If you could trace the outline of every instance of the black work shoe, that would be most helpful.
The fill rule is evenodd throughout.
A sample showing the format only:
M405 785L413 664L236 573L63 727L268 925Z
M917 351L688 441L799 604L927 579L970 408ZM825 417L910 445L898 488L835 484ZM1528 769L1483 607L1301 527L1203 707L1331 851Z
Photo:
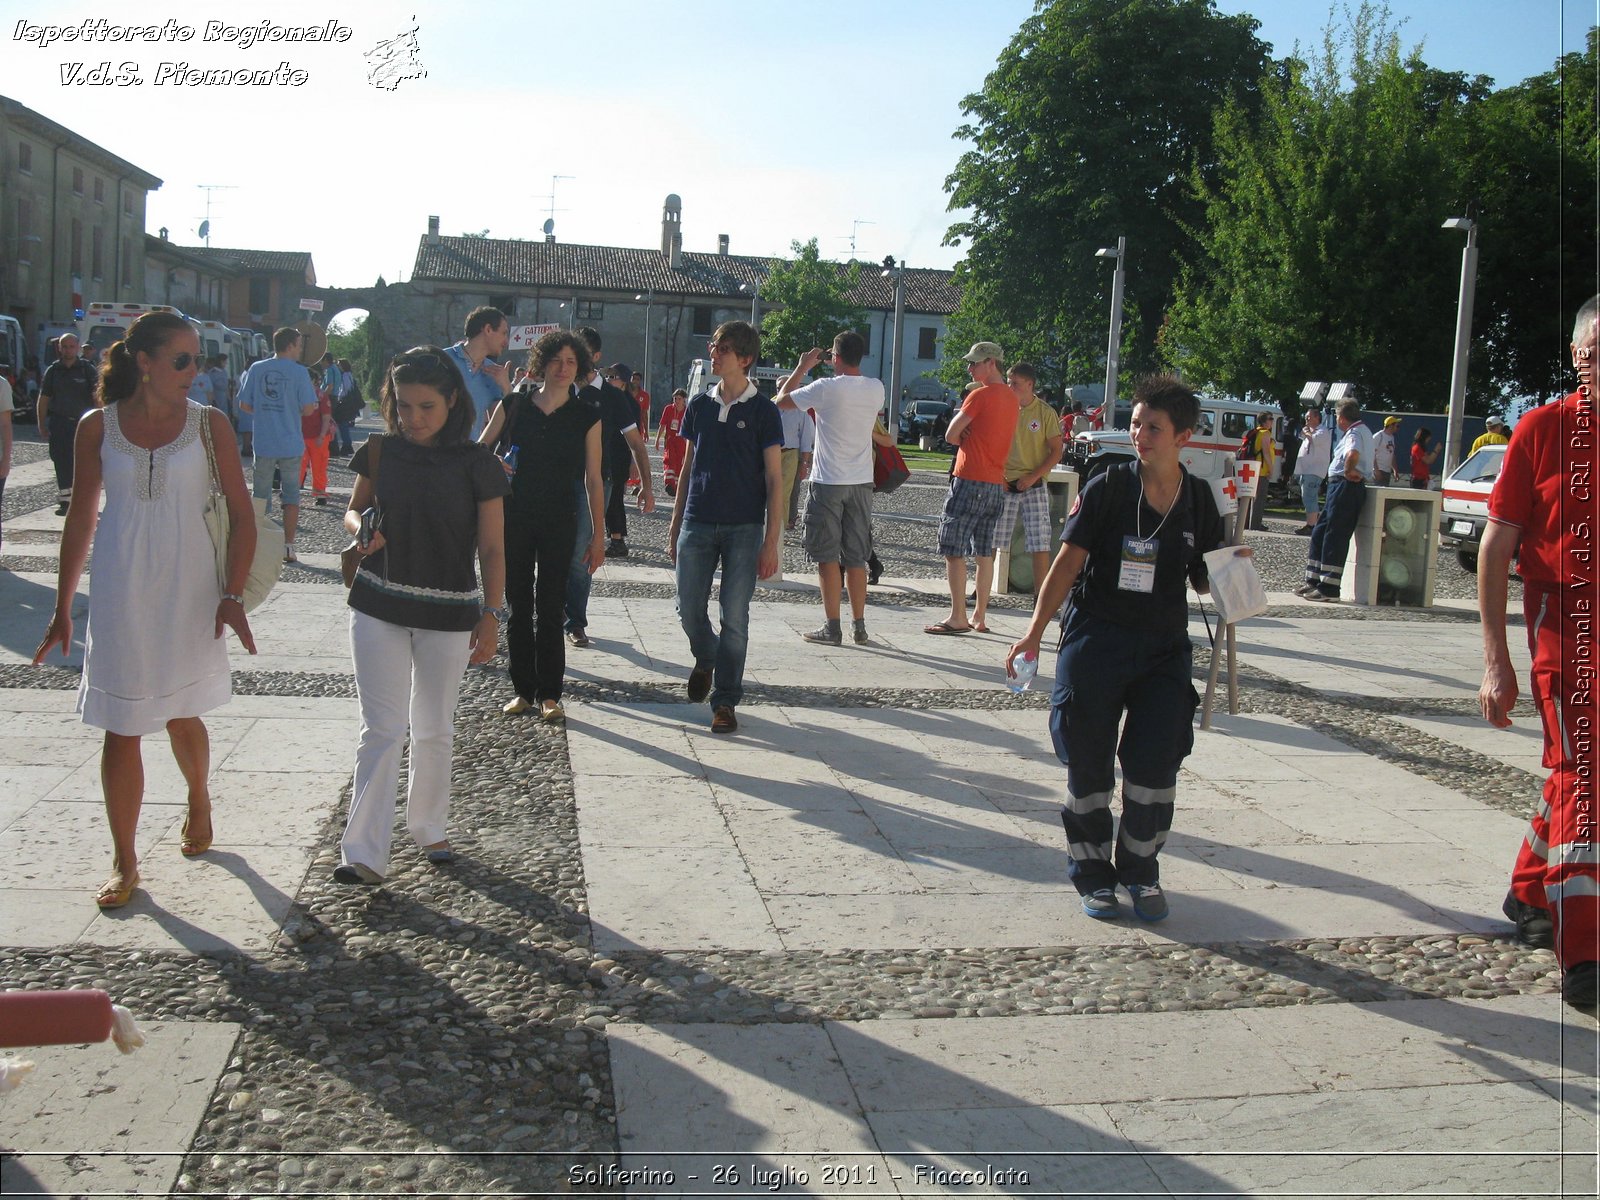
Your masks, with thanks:
M68 514L69 504L65 500L58 503L54 514L59 517L64 517Z
M1584 1009L1594 1009L1600 999L1600 962L1589 961L1577 964L1567 969L1563 974L1562 993L1565 1002L1574 1007Z
M624 539L611 539L608 544L605 551L605 558L624 558L630 555Z
M868 556L868 586L876 586L882 577L883 565L874 552Z
M1508 891L1502 906L1502 912L1516 925L1516 941L1531 948L1553 949L1553 922L1548 911L1522 901Z
M690 702L699 703L705 701L711 689L713 678L713 673L711 669L697 667L692 670L687 683L687 695Z

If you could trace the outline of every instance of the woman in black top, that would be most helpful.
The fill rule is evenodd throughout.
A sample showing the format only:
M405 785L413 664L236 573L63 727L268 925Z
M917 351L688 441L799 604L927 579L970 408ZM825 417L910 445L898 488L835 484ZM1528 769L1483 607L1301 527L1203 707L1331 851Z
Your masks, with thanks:
M530 354L530 376L540 381L536 388L515 390L496 408L479 439L498 448L513 486L506 513L507 579L511 617L508 629L510 676L517 695L503 707L507 714L526 712L537 702L541 719L551 723L565 720L560 702L565 666L563 628L565 593L576 547L578 482L582 480L594 535L581 561L591 574L604 562L605 534L601 511L601 435L599 411L581 399L574 381L590 373L590 356L586 342L571 333L556 331L542 336Z
M1158 375L1138 383L1130 428L1138 465L1114 466L1087 484L1067 519L1060 549L1039 590L1030 629L1007 653L1008 674L1019 655L1037 655L1044 630L1070 592L1072 601L1063 621L1052 702L1051 729L1057 755L1068 768L1068 800L1061 813L1069 844L1069 870L1088 916L1107 919L1119 915L1116 885L1127 887L1137 916L1154 922L1168 915L1156 857L1170 827L1178 768L1193 746L1192 716L1199 700L1193 685L1185 582L1209 590L1203 553L1224 544L1225 530L1209 485L1190 476L1178 460L1200 417L1197 397L1176 378ZM1122 822L1114 840L1110 803L1119 759L1123 774Z
M350 811L334 880L351 884L381 883L388 869L401 749L410 735L407 830L432 863L446 863L453 857L447 838L454 713L466 664L487 662L497 650L499 626L504 620L503 498L507 489L503 473L488 450L470 442L474 404L452 359L438 347L422 346L396 356L385 375L380 399L387 435L370 437L350 462L358 478L344 522L364 554L349 592L350 636L362 722ZM370 507L382 515L375 533L362 516ZM473 559L483 573L480 589Z

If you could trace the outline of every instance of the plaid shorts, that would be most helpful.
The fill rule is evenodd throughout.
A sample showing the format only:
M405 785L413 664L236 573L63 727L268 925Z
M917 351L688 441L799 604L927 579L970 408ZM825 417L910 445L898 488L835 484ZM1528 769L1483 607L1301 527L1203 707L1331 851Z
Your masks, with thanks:
M938 534L938 552L945 557L989 557L995 553L997 527L1005 493L1003 485L952 477L949 492L941 517Z
M1017 518L1020 510L1024 528L1024 548L1027 553L1048 552L1053 548L1048 486L1042 482L1032 489L1020 493L1004 491L1003 504L997 535L1000 546L1009 546Z

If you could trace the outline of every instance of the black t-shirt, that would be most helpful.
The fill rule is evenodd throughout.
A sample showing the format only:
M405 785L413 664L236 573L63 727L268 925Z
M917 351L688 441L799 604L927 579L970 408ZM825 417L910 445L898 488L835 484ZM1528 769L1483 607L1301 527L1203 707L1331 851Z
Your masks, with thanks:
M534 393L523 391L514 392L514 407L506 442L517 447L516 473L512 483L511 515L519 518L537 516L543 519L576 520L578 485L583 479L588 431L602 418L596 401L584 397L593 390L585 388L549 414L542 412L534 401Z
M1164 523L1163 515L1142 502L1136 464L1113 466L1086 485L1065 524L1061 539L1089 552L1072 594L1072 604L1089 614L1119 624L1179 633L1187 627L1186 579L1198 587L1208 580L1203 554L1224 544L1225 529L1209 485L1184 471L1178 495ZM1125 537L1156 539L1157 547L1153 588L1149 593L1120 587Z
M98 378L96 371L84 359L78 358L69 369L60 361L51 364L46 370L41 381L40 393L49 398L47 418L50 425L75 425L85 412L93 407Z
M595 391L603 422L602 467L608 475L629 471L633 452L623 431L631 427L637 427L639 418L639 405L625 390L607 384L598 388L591 387L583 389L585 393Z
M384 436L379 456L376 491L386 546L363 560L348 597L351 608L396 625L439 631L470 631L479 619L482 600L475 569L479 503L505 496L509 487L500 463L486 447L471 443L437 447L419 446L399 436ZM349 464L356 474L370 477L370 451L375 439L366 441Z

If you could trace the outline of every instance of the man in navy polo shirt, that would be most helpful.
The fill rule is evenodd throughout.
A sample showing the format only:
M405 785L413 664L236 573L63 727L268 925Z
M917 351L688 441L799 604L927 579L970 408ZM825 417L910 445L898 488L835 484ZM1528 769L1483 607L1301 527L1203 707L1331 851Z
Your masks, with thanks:
M689 402L680 432L687 444L668 534L668 553L676 568L677 609L695 660L688 682L688 698L696 704L709 698L713 711L712 732L729 734L738 728L734 710L740 699L748 639L749 609L757 578L766 579L777 573L783 524L781 458L782 422L775 404L759 394L747 374L759 356L759 333L747 322L731 321L717 327L708 349L717 383ZM720 564L722 574L720 592L721 631L713 630L708 611L713 576Z

